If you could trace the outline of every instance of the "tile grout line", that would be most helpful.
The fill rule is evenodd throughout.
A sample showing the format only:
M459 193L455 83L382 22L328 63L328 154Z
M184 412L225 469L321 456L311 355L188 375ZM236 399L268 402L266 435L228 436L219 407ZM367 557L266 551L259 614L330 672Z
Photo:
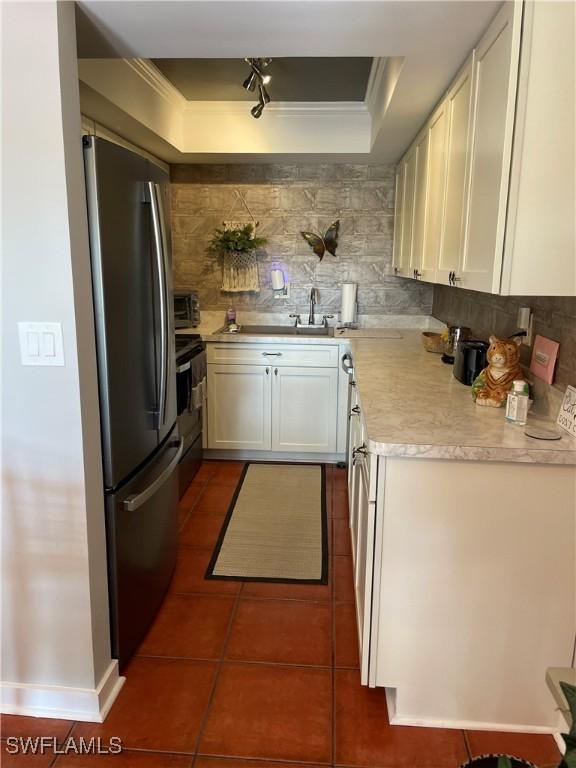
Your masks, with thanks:
M256 666L269 667L277 667L308 670L312 669L329 671L333 669L351 671L358 671L358 666L344 665L336 666L332 664L314 664L294 663L283 661L274 661L252 660L229 658L224 659L183 656L166 656L147 654L139 654L133 658L146 659L155 659L169 661L187 661L199 664L205 663L218 664L226 664Z
M469 760L473 759L472 758L472 752L466 730L462 730L462 733L464 741L465 747L468 757Z
M180 535L188 521L203 494L205 490L208 486L210 479L206 479L203 483L198 494L195 499L185 516L178 530L178 534ZM191 486L190 485L185 492L186 494Z
M199 728L194 751L195 757L198 753L201 742L205 729L213 702L216 690L222 670L233 627L240 604L240 596L242 592L242 587L235 597L235 601L232 609L226 634L221 653L220 658L217 662L217 668L212 687L201 723Z

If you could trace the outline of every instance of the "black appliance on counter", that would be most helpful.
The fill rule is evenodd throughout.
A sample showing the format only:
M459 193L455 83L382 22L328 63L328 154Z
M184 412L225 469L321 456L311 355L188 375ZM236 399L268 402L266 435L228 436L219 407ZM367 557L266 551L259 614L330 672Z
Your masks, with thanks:
M177 541L178 465L183 444L177 433L176 384L173 322L171 300L170 188L168 175L150 161L118 145L93 136L83 136L90 243L90 251L95 317L105 506L112 653L123 667L143 638L165 595L175 566Z
M174 317L174 324L176 329L196 327L200 324L200 312L198 296L194 291L187 292L175 292L173 297Z
M183 450L179 465L179 496L182 496L198 471L202 461L202 406L194 402L193 390L199 383L205 374L206 366L206 351L199 334L176 334L176 375L177 397L178 431L183 443Z
M455 378L465 385L471 385L479 374L487 365L487 351L489 347L489 343L479 340L473 340L467 339L459 341L455 349L453 374Z

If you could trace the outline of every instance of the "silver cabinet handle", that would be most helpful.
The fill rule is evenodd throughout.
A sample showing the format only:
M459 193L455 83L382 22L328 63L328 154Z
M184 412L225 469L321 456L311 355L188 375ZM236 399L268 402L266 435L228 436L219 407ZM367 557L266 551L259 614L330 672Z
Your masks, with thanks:
M350 415L354 414L356 415L360 414L360 410L359 406L356 405L351 408Z
M274 372L275 376L278 376L278 368L275 368Z
M272 356L273 357L278 357L282 356L282 353L280 352L263 352L262 355L266 357Z
M176 373L183 373L191 369L191 362L189 361L177 367L176 368Z
M169 464L153 482L143 491L138 494L128 496L123 503L124 508L130 511L136 510L155 494L173 472L181 457L183 449L183 437L171 445L177 448L176 454Z
M353 461L353 465L356 465L358 457L361 456L365 456L367 455L367 451L365 445L362 445L362 446L355 448L352 453Z
M342 358L342 367L344 371L349 374L353 374L354 372L352 357L348 354L344 354Z
M266 367L265 371L266 375L268 375L270 371L270 368L268 367Z

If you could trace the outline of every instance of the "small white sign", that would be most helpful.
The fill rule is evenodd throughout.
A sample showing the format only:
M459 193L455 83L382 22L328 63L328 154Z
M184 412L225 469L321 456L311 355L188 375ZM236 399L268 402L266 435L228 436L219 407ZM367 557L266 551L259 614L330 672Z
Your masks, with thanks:
M563 401L557 419L557 425L573 437L576 437L576 388L569 385L566 390Z

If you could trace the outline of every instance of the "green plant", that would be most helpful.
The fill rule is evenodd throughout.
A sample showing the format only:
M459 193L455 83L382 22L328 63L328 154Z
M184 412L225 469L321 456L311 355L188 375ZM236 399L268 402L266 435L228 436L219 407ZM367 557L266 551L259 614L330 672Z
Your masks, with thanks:
M221 253L233 252L238 253L249 253L262 247L267 243L266 238L258 237L254 235L254 227L251 223L244 226L228 229L216 229L209 246L210 251Z
M560 686L568 703L572 721L570 730L568 734L561 734L566 744L566 751L560 764L559 768L576 768L576 686L561 681Z

